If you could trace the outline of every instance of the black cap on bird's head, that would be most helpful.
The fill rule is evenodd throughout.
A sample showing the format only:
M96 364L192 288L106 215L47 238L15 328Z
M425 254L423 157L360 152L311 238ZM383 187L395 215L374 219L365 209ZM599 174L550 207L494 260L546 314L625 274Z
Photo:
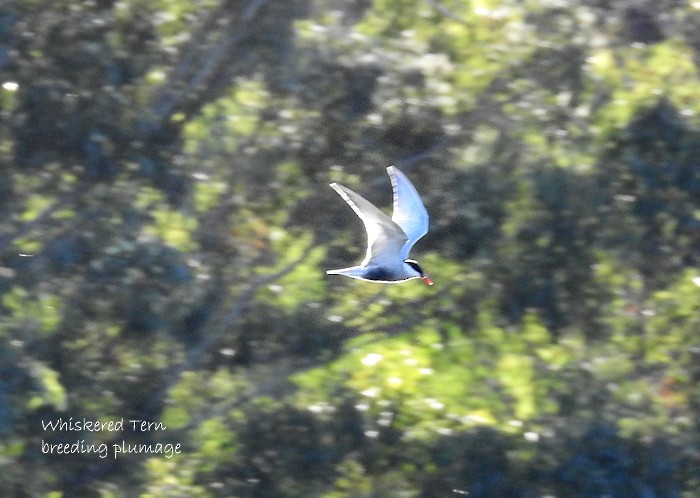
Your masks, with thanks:
M428 285L434 285L433 281L426 275L424 273L422 269L416 260L411 259L407 259L403 261L412 268L419 273L421 279Z

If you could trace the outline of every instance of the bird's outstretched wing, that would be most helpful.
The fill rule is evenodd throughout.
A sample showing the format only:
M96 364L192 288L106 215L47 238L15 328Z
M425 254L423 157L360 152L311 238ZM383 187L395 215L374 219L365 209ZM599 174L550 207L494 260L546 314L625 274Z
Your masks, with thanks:
M381 266L392 266L396 264L402 249L409 239L400 226L384 213L363 197L345 186L335 183L329 185L347 202L364 224L367 234L367 253L360 266L366 266L371 263Z
M393 190L393 211L392 220L401 227L408 239L403 246L401 250L401 259L407 259L410 251L415 242L425 235L428 231L429 223L429 218L428 213L421 200L419 195L409 180L399 169L394 166L389 166L387 171L391 179Z

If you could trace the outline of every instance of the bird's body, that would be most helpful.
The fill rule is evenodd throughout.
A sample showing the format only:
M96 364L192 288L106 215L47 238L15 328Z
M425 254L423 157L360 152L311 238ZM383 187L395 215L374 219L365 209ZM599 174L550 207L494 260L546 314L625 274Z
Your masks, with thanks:
M428 232L428 214L415 189L406 176L394 166L390 166L387 171L391 179L393 190L393 214L391 218L354 191L336 183L329 184L350 206L363 222L367 233L368 245L365 259L357 266L327 271L327 274L337 274L357 279L381 283L397 283L416 278L422 278L429 286L433 282L425 275L416 261L408 258L410 250L417 240Z

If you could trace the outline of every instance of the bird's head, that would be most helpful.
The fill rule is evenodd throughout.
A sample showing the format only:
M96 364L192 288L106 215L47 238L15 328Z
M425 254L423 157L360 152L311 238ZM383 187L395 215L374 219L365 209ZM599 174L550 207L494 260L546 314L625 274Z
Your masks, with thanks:
M403 261L407 265L417 274L416 276L420 278L428 285L433 285L433 281L425 274L420 266L416 260L411 259L407 259Z

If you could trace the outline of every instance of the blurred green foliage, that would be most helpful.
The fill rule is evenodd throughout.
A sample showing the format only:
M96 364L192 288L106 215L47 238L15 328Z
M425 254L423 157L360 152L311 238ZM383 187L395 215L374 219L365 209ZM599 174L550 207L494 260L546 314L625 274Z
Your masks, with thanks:
M0 7L0 457L0 488L6 496L326 497L695 497L700 495L700 83L700 3L691 1L352 0L56 1L6 0ZM325 269L351 265L365 254L362 226L327 184L341 181L388 210L391 192L384 168L394 163L415 183L431 215L431 230L414 251L436 286L414 281L392 287L326 276ZM182 452L168 456L141 452L101 458L93 453L47 454L43 444L182 444ZM165 431L50 431L41 422L75 420L145 420L165 423Z

